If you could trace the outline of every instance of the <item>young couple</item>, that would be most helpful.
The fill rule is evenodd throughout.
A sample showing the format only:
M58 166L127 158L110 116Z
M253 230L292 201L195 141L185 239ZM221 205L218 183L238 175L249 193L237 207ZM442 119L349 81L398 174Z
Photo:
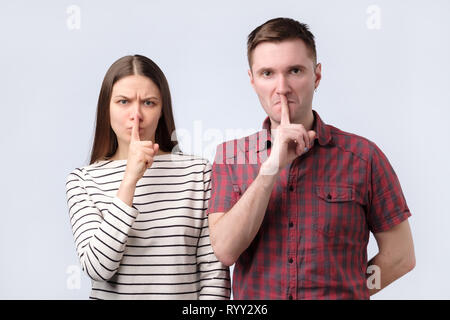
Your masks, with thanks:
M174 151L177 145L169 86L163 73L154 62L143 56L127 56L115 61L106 74L99 94L95 135L90 163L69 173L66 185L68 206L75 244L82 268L92 280L92 299L229 299L231 292L228 266L235 264L232 288L234 299L367 299L415 267L414 247L408 220L410 213L395 172L380 149L371 141L326 124L312 108L313 93L321 81L321 65L317 60L314 37L306 25L288 18L276 18L266 22L250 33L247 45L250 82L267 114L262 131L241 139L223 143L217 149L213 167L206 160ZM380 277L379 288L368 287L366 269L376 265ZM368 262L367 249L370 231L374 234L380 251Z

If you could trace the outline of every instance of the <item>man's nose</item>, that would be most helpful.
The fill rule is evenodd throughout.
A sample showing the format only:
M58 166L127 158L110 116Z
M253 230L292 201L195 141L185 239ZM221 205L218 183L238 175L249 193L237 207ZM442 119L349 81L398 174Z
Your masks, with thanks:
M280 75L277 80L277 82L276 93L279 94L286 95L288 92L289 94L289 85L286 76L282 75Z

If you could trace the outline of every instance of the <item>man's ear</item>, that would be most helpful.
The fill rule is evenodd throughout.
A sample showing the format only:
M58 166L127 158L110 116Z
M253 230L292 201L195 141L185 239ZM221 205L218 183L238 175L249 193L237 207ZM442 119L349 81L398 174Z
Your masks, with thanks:
M316 79L315 80L315 88L316 90L319 85L320 81L322 77L321 64L322 63L318 63L316 66L315 70L314 71Z
M251 69L250 70L249 68L248 73L250 80L250 82L253 88L254 88L254 80L253 75Z

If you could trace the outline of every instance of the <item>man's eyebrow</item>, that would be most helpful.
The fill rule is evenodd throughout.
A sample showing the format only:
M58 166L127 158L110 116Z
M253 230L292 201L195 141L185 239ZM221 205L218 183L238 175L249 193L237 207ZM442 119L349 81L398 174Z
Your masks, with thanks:
M295 64L287 67L286 70L298 69L302 69L302 70L307 68L307 67L301 64ZM271 67L260 67L262 68L258 68L255 72L258 74L259 74L264 71L268 71L272 72L274 69Z
M260 67L262 68L258 68L255 72L258 74L264 71L272 71L274 70L270 67Z
M306 69L306 66L300 64L296 64L296 65L289 66L288 69L295 69L293 68L300 69Z

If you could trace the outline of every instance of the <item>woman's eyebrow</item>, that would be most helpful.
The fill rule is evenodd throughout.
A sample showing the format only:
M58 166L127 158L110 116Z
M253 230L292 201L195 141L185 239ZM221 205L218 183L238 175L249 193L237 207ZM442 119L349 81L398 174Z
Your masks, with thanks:
M146 97L141 99L143 102L143 100L147 100L152 99L158 100L160 99L156 96L148 96ZM132 100L132 98L130 98L124 95L117 95L113 97L114 99L117 98L124 98L130 100Z
M112 98L120 98L121 97L129 100L130 98L127 97L123 95L117 95Z
M144 98L141 100L146 100L153 99L158 100L160 99L156 96L149 96Z

